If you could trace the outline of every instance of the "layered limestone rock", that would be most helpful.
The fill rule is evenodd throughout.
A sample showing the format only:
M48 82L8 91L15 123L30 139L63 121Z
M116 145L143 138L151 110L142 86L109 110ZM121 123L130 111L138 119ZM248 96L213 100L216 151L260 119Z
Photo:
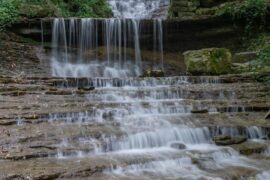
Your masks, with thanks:
M198 0L184 0L182 1L172 0L170 5L169 16L172 18L186 18L194 16L195 14L196 9L199 7L200 3L200 1Z
M195 19L207 17L211 16L215 16L227 5L225 4L233 3L237 0L185 0L181 1L177 0L172 0L171 3L169 10L169 18L178 19Z

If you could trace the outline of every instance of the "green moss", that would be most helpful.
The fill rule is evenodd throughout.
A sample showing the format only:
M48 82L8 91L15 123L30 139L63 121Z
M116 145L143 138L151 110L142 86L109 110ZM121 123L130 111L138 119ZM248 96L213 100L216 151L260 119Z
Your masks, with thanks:
M204 49L193 51L188 51L184 53L186 68L187 66L187 71L191 73L192 74L208 74L213 75L226 74L231 72L231 54L229 50L224 48L207 48L209 49Z
M214 50L209 51L209 58L210 58L207 65L208 65L208 69L212 71L216 74L221 74L229 72L231 65L231 53L226 49L222 48L216 49L212 49Z

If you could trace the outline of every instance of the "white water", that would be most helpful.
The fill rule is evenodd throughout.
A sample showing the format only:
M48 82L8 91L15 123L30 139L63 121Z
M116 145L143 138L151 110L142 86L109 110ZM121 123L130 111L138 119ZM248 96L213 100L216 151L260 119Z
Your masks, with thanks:
M79 19L71 18L67 19L59 18L55 18L53 24L52 41L51 70L53 76L68 77L125 77L138 76L142 74L142 61L140 43L140 20L128 19L97 19L87 18ZM163 68L163 41L162 20L152 20L153 26L155 32L153 41L154 55L153 59L156 63L155 66Z
M270 179L270 171L265 171L261 173L257 175L256 176L256 180L266 180Z
M154 17L155 11L159 11L159 9L162 9L165 5L165 7L169 5L169 0L108 0L108 2L112 8L113 13L114 17L123 18L134 18L145 19ZM164 18L167 16L166 8L165 12L162 12L158 14L159 17Z
M251 127L247 127L243 132L243 129L234 128L230 127L222 127L217 129L216 133L219 134L230 136L232 137L241 135L245 135L247 138L252 139L261 139L267 137L267 136L263 129L259 127L253 126Z
M69 77L119 77L138 76L141 72L141 60L139 40L139 21L133 20L108 19L102 20L88 18L82 19L77 19L71 18L67 20L60 18L54 19L53 28L53 38L52 43L53 49L51 61L52 76ZM134 49L135 57L127 57L126 50L128 45ZM103 35L98 32L100 27L98 23L104 23L102 30L104 31ZM100 38L103 38L105 49L100 46ZM127 44L126 40L132 40L134 43ZM124 31L124 37L122 31Z
M179 142L187 144L190 144L209 143L210 135L209 130L206 128L178 128L174 127L174 128L159 129L152 132L144 132L138 133L134 135L130 135L119 142L112 144L112 150L136 149L153 148L157 147L168 146L173 142Z
M52 114L50 118L52 122L64 120L64 124L68 123L81 125L98 123L106 125L110 123L116 123L124 134L119 137L114 135L110 136L103 135L101 138L97 139L93 137L82 137L77 140L80 144L87 144L94 147L92 152L87 152L79 150L70 154L66 154L60 151L57 156L60 159L73 157L82 158L86 156L97 157L106 157L116 161L120 158L121 159L118 165L104 171L104 175L110 177L110 179L133 178L137 179L170 178L198 179L202 178L211 179L225 179L232 176L221 172L232 167L237 170L231 174L241 171L240 169L250 169L259 175L268 169L270 164L260 164L260 161L250 159L227 147L217 147L212 141L213 135L245 136L250 139L259 139L266 136L266 132L261 128L255 126L243 128L231 127L218 127L213 129L206 127L196 127L196 119L189 121L185 120L185 117L192 116L191 110L195 107L211 109L213 107L200 104L201 99L194 103L189 104L187 99L194 96L191 94L187 95L170 91L174 87L188 86L195 82L198 87L208 82L208 85L223 86L216 77L203 78L189 77L170 77L157 79L153 78L119 78L115 79L105 78L98 78L84 79L86 86L95 86L96 90L84 96L95 106L85 112L62 114ZM72 140L65 140L59 146L59 148L68 147ZM122 165L122 161L129 163L129 159L135 158L138 157L137 161L130 164ZM209 95L202 98L211 99L215 98L209 91ZM182 149L176 149L179 144L187 147ZM75 81L72 86L85 83ZM199 164L193 163L193 160L199 161ZM232 99L229 92L228 99ZM161 93L156 93L158 89ZM232 92L231 96L236 96Z

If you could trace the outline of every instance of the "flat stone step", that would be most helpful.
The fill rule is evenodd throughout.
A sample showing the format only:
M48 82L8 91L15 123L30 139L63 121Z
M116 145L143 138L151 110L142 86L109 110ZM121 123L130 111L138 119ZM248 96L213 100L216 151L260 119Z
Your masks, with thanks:
M211 76L179 76L171 77L149 78L109 78L73 78L69 77L65 78L55 77L32 77L16 78L8 76L0 76L0 83L6 84L10 84L14 83L16 84L27 83L29 84L44 83L61 86L70 86L87 85L106 86L111 85L117 87L127 85L132 85L136 86L148 84L151 85L155 84L156 85L160 84L162 85L166 84L171 85L179 83L181 84L186 83L215 83L213 84L222 83L251 82L255 82L255 74L243 74L241 75L233 75Z

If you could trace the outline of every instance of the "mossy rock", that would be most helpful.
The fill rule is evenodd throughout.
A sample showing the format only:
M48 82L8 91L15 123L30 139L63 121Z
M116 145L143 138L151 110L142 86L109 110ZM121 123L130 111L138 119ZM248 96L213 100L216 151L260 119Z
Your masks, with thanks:
M262 153L267 149L268 145L263 143L252 141L247 141L241 144L235 144L230 146L241 153L239 154L245 155L258 154Z
M194 75L214 75L227 74L231 72L232 59L232 55L230 51L228 49L222 48L208 48L206 49L197 50L189 51L185 51L184 56L185 62L187 69L188 72Z

